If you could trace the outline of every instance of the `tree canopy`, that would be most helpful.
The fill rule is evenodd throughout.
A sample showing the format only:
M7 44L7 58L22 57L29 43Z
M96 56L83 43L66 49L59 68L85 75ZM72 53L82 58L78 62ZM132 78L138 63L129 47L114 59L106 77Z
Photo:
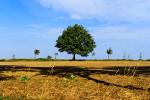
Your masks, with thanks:
M106 52L108 55L108 60L110 58L110 54L111 56L113 52L111 48L109 48L109 50L108 48Z
M96 46L93 38L88 32L82 25L75 24L74 26L68 26L68 28L64 30L61 36L59 36L55 46L56 47L58 48L60 52L67 52L69 54L73 54L73 60L75 60L76 53L77 55L81 55L83 57L89 56L87 55L92 52Z
M34 53L36 59L36 55L39 55L40 54L40 50L36 49L35 48Z

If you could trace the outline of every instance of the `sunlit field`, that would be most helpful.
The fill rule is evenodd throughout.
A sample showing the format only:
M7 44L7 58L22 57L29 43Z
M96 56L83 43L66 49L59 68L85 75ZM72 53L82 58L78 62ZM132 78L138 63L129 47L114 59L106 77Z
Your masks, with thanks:
M59 67L64 66L78 66L83 67L81 66L86 67L96 67L100 68L102 67L117 66L121 66L126 67L126 66L130 67L130 66L134 67L143 66L150 66L150 61L9 61L11 62L7 61L5 62L0 62L0 65L14 65L21 66L36 67L46 67L61 66Z
M35 100L39 99L44 100L48 99L53 100L150 100L150 62L144 61L60 61L38 62L33 61L29 62L23 62L17 61L19 62L0 62L0 99L16 100L20 99L22 100L31 99L35 99Z

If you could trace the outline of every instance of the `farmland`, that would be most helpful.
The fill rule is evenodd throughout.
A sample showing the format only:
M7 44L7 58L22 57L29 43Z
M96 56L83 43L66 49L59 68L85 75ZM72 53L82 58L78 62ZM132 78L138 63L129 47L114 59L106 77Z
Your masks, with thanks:
M0 98L15 100L18 99L39 99L43 100L47 99L56 100L79 100L77 99L84 100L150 100L150 62L146 61L48 61L44 62L36 61L13 61L9 62L5 62L0 62Z

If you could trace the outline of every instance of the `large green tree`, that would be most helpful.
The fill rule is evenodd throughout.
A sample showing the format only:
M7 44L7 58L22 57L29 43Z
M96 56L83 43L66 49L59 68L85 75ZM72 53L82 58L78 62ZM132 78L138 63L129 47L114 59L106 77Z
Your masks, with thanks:
M75 61L76 55L81 55L83 57L89 56L87 55L92 52L96 46L92 36L91 36L85 28L81 25L76 24L72 26L68 26L68 28L64 30L61 36L59 36L57 42L56 40L56 45L55 47L59 48L59 51L62 52L67 52L68 54L72 54L73 56L73 61L74 59Z

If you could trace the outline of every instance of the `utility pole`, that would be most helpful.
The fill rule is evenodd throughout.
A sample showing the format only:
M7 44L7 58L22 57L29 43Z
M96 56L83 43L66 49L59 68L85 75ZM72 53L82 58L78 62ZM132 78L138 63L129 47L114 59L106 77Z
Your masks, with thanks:
M55 61L56 59L56 58L58 54L59 53L54 53L55 57Z
M128 60L130 60L130 55L128 55Z
M123 57L124 60L126 60L126 52L124 52Z
M12 57L13 61L15 58L15 54L13 54Z
M139 59L140 60L142 60L142 52L140 52Z
M95 52L92 52L92 59L95 55Z

